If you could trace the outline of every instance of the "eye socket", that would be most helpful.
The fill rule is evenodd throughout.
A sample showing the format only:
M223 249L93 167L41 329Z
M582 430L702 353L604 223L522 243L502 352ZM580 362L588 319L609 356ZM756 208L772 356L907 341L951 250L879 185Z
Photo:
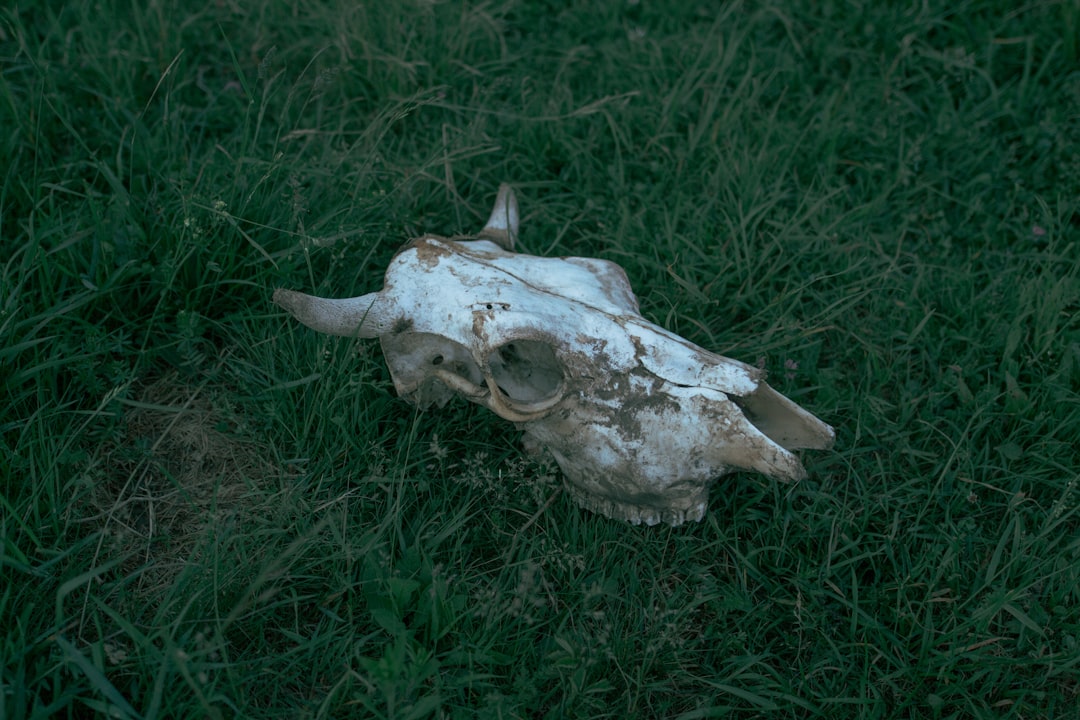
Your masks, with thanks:
M491 375L502 392L512 402L522 404L532 404L555 397L562 388L564 375L560 364L551 346L544 342L532 340L518 340L506 343L493 351L488 359Z

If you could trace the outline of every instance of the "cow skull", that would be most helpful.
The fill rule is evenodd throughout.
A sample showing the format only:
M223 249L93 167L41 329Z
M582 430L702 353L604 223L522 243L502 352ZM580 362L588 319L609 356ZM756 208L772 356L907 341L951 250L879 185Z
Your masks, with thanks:
M756 470L778 480L796 481L806 473L792 449L828 449L835 438L833 429L767 385L759 369L705 350L643 318L624 270L610 261L585 258L542 258L513 252L520 219L513 190L502 185L487 225L474 237L447 238L429 234L413 240L391 259L382 290L351 299L325 299L279 288L272 298L303 324L328 334L379 339L398 394L421 407L442 406L455 394L486 407L522 430L528 446L549 450L565 476L566 486L581 505L607 516L636 523L677 525L703 518L711 481L735 470Z

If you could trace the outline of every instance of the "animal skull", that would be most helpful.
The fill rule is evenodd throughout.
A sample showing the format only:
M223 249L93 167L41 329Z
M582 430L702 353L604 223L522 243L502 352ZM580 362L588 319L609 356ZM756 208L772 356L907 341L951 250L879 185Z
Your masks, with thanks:
M382 290L351 299L325 299L279 288L272 299L302 323L318 331L343 336L378 337L398 393L420 407L441 406L456 394L486 407L523 430L527 446L549 450L563 472L568 490L585 508L634 523L677 525L703 518L711 481L735 470L755 470L782 481L796 481L806 474L793 449L831 447L834 429L768 386L759 369L707 351L643 318L622 267L602 259L537 257L513 252L520 219L513 190L502 185L487 225L474 237L447 238L429 234L411 241L391 260Z

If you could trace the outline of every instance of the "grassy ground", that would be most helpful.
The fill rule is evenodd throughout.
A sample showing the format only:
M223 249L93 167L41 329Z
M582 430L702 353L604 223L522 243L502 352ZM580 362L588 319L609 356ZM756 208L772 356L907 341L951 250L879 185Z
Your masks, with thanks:
M0 11L0 524L1 717L861 717L1072 718L1080 701L1080 53L1076 2L934 2L350 2L16 2ZM580 511L561 489L557 471L524 457L509 425L464 402L421 414L395 397L376 343L319 336L288 320L268 299L278 285L339 297L374 290L394 249L417 233L477 230L501 181L517 186L528 252L606 257L626 267L646 316L706 347L770 368L772 384L838 428L836 450L806 454L810 478L792 489L740 474L717 485L703 523L675 529L631 527Z

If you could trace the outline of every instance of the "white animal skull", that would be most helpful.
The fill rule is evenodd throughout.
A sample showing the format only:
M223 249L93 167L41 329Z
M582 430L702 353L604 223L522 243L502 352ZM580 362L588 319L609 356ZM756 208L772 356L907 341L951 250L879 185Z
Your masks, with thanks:
M831 447L834 429L766 385L761 370L705 350L643 319L624 271L614 263L598 259L537 257L513 252L518 229L518 209L512 189L502 185L488 223L477 236L451 239L429 234L412 241L391 260L382 290L350 299L323 299L279 288L273 300L311 329L342 336L379 337L398 394L422 407L444 404L458 394L517 424L529 446L548 449L565 475L567 489L583 506L608 516L636 523L677 525L704 517L709 486L716 477L741 469L755 470L779 480L794 481L806 475L792 449Z

